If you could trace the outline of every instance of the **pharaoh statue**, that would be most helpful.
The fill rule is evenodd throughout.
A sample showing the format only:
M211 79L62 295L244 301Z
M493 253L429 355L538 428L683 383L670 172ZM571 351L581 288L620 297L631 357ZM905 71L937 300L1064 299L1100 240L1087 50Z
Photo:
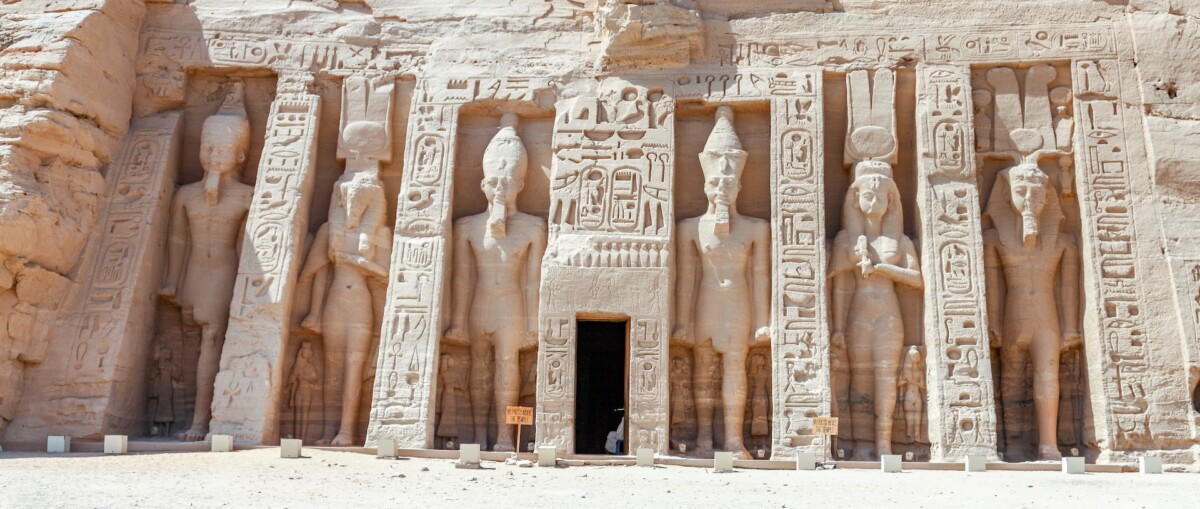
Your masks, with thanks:
M313 359L313 349L311 340L300 343L300 349L296 351L296 358L292 363L292 372L288 376L287 384L283 387L287 395L287 407L292 410L292 437L303 440L308 437L308 426L312 421L314 409L318 400L321 396L321 373Z
M246 217L252 200L253 187L239 182L239 175L247 156L250 138L250 127L244 107L243 83L233 82L218 113L205 119L202 127L199 156L205 175L203 181L182 186L176 192L172 202L166 279L159 293L165 299L181 307L184 325L199 327L201 334L200 354L196 374L195 410L191 427L178 435L182 440L196 441L205 439L208 431L215 380L218 370L237 273Z
M717 109L716 123L699 158L704 175L708 207L704 215L679 221L677 243L678 262L677 321L672 336L673 341L692 346L694 355L693 386L697 419L697 453L712 452L716 377L711 374L719 368L725 443L725 449L740 459L752 459L745 446L744 423L748 389L747 357L750 346L770 344L770 231L768 222L738 214L736 205L741 176L747 156L733 127L733 109L723 105Z
M547 225L543 219L520 212L517 208L517 197L523 187L527 166L527 153L516 131L517 115L508 112L502 117L501 128L484 151L482 189L488 201L487 212L457 219L454 226L453 274L450 324L444 335L446 342L470 347L471 365L469 385L475 441L485 448L488 441L488 415L494 407L498 433L493 451L515 451L513 427L505 424L505 407L517 405L521 389L519 352L537 347L537 318L541 264L546 245Z
M890 164L878 159L893 151L895 140L891 133L880 127L861 127L854 133L858 152L867 157L854 165L854 179L847 192L843 207L843 227L834 240L831 258L833 350L845 349L850 371L849 404L850 438L855 444L850 458L861 460L892 453L893 421L897 403L898 379L904 352L905 326L897 284L918 289L924 287L914 243L903 232L903 214L899 192ZM873 439L875 446L873 453L870 444Z
M378 152L387 142L387 131L379 122L363 120L346 123L341 136L347 153L344 173L335 183L327 222L318 229L300 276L301 281L313 280L310 311L301 324L303 328L322 335L324 348L324 403L330 409L335 401L341 404L340 417L325 419L322 437L317 443L339 446L353 445L356 418L362 397L362 389L371 352L372 340L380 329L391 254L392 230L387 223L387 202L383 184L378 175L379 161L362 155Z
M1079 264L1076 238L1061 230L1064 217L1056 191L1049 178L1036 164L1043 141L1041 135L1034 129L1015 129L1010 137L1022 157L1022 163L998 173L985 212L993 226L984 233L990 347L1000 350L1001 378L1001 399L1003 407L1005 436L1010 447L1018 443L1025 423L1020 409L1031 382L1037 427L1038 459L1061 460L1057 439L1060 354L1079 345ZM1032 369L1032 381L1026 369Z

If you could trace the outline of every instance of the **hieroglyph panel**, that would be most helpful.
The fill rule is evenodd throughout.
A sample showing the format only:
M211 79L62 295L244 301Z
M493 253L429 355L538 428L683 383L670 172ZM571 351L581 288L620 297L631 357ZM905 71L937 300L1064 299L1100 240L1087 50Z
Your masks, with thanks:
M537 443L556 446L561 453L574 453L574 416L576 347L575 322L579 315L596 314L629 318L628 450L646 447L661 453L667 452L668 388L666 365L670 308L670 242L674 223L671 194L674 177L674 99L661 88L650 88L615 79L602 80L598 90L557 102L554 129L549 243L543 265L540 318Z
M226 337L214 391L211 432L233 435L238 442L253 443L272 442L278 438L278 404L283 382L283 351L287 341L291 317L291 307L306 236L313 183L321 97L307 92L312 76L304 74L286 74L280 77L277 97L272 104L251 207L248 215Z
M997 458L996 409L985 313L983 248L979 204L969 68L945 65L919 65L917 72L917 102L918 186L923 269L927 288L924 337L928 358L927 383L932 461L958 461L971 454Z
M1097 420L1097 438L1106 442L1107 448L1123 450L1154 448L1148 389L1152 390L1150 349L1148 345L1146 303L1138 278L1142 275L1138 254L1130 164L1125 132L1124 107L1120 100L1120 68L1116 60L1081 60L1073 63L1074 108L1079 119L1076 137L1076 162L1083 235L1089 241L1083 257L1094 293L1087 301L1094 306L1087 316L1098 316L1100 322L1086 324L1090 372L1101 376L1089 376L1094 396L1093 401L1103 401L1102 406L1094 409Z
M820 453L822 449L829 449L825 439L812 433L813 418L831 415L829 351L829 333L827 324L826 237L824 217L824 134L822 74L821 69L795 69L776 79L792 83L791 94L780 94L771 100L771 127L772 255L774 280L772 285L773 329L772 340L774 417L772 455L775 459L793 457L797 451Z

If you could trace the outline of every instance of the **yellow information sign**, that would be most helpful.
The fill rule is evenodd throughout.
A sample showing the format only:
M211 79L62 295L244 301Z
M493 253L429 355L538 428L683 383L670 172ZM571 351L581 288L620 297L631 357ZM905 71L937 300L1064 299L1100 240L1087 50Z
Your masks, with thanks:
M838 417L815 417L813 420L813 435L838 435Z
M511 406L506 407L506 424L527 425L532 425L533 421L533 407Z

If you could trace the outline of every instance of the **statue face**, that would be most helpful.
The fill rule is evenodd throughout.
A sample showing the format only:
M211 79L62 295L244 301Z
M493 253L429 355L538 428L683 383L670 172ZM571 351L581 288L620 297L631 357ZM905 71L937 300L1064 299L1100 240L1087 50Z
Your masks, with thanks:
M887 212L889 205L889 199L888 190L881 178L868 178L867 181L860 185L857 195L858 205L860 209L866 217L873 218L880 218Z
M221 173L228 173L238 167L244 160L244 155L236 147L236 143L232 140L212 139L215 137L206 137L201 143L199 156L202 167L207 171Z
M1045 204L1046 198L1046 191L1045 184L1036 180L1013 175L1010 181L1010 191L1013 208L1023 216L1039 216Z
M705 151L700 154L699 158L704 174L708 177L705 186L705 192L711 202L725 205L735 202L740 188L739 176L745 164L747 153L741 150L730 149L721 151Z
M489 172L482 181L481 187L490 204L496 201L508 202L510 198L514 198L523 188L524 180L518 177L511 171L501 171L497 172Z

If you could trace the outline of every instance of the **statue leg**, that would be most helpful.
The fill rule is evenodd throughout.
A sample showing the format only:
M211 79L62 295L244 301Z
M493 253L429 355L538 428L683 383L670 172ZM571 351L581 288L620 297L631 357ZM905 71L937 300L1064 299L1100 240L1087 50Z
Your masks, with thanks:
M520 384L520 372L519 353L521 334L518 329L500 331L495 337L494 358L495 379L493 399L497 424L497 438L493 451L510 452L518 450L514 440L515 434L515 425L506 424L506 410L508 406L517 406L519 402Z
M744 349L739 351L727 351L722 354L722 395L724 410L724 424L725 450L733 453L736 459L753 459L746 449L744 441L744 423L747 394L746 351Z
M221 351L227 322L227 318L219 321L214 320L207 324L201 326L201 341L199 359L196 376L197 384L193 422L189 429L180 433L177 437L186 441L197 441L204 440L208 432L209 422L211 418L211 407L213 400L215 381L219 368Z
M714 382L711 378L712 368L715 361L715 352L711 345L698 345L693 348L694 359L693 374L693 389L695 396L695 401L697 428L696 451L701 455L712 452L713 439Z
M328 445L336 438L339 428L339 421L336 417L339 406L346 406L343 396L346 382L345 375L348 336L344 321L329 315L333 313L327 313L323 318L325 332L323 336L324 352L324 383L323 392L325 404L323 410L323 430L317 443L321 445ZM333 310L336 306L329 306L328 309Z
M368 324L372 323L369 317L364 321L358 322L348 327L349 348L345 360L345 371L341 415L337 436L330 443L334 446L349 446L354 445L354 431L359 405L361 401L362 384L365 365L372 335Z
M850 459L862 461L871 460L871 443L874 439L872 408L872 394L874 387L873 353L869 343L860 338L858 334L848 334L846 339L850 368L849 411L851 418L851 439L855 445Z
M903 334L885 333L877 337L878 345L874 359L875 363L874 410L876 451L879 455L892 454L892 437L897 399L897 383L903 352Z
M1059 382L1060 346L1061 340L1056 332L1044 330L1034 335L1030 348L1033 370L1033 392L1038 432L1038 459L1058 461L1062 459L1061 453L1058 449L1057 434L1060 389Z
M488 417L491 404L491 390L492 374L490 368L492 352L492 342L490 336L472 338L471 345L471 367L469 392L470 392L474 434L473 440L485 451L488 447Z
M1024 414L1021 410L1023 403L1026 384L1026 350L1016 343L1016 338L1010 338L1002 346L1000 354L1001 362L1001 402L1003 413L1004 436L1008 454L1012 454L1023 445L1022 439L1024 423L1022 418Z

